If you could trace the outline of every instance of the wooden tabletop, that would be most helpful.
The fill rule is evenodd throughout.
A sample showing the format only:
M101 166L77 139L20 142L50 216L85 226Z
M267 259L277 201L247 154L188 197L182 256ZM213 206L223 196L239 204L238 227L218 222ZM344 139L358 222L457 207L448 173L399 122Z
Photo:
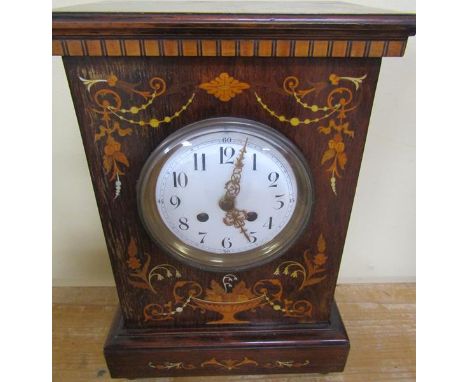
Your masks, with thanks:
M345 372L322 375L307 374L238 376L222 377L223 382L242 381L291 382L325 382L400 381L415 381L415 284L345 284L337 286L336 299L351 341L351 350ZM64 382L87 381L118 381L110 378L102 352L103 344L117 305L117 296L114 288L107 287L53 288L53 380ZM187 378L173 378L145 379L139 381L178 382L212 382L219 381L221 377L191 377Z
M111 12L126 13L207 13L252 14L263 14L267 12L271 14L377 14L399 13L392 10L364 6L341 1L296 1L289 3L286 8L283 1L279 0L268 1L267 6L264 1L199 1L133 1L108 1L82 4L60 8L55 8L53 12L98 12L107 13Z

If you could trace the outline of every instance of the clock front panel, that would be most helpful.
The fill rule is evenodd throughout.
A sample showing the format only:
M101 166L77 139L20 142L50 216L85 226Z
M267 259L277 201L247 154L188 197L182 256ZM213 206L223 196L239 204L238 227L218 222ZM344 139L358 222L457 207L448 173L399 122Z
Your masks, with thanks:
M316 323L328 320L361 160L380 63L380 59L224 58L68 58L64 61L76 108L124 318L128 327L150 326L173 327L214 325L248 325L278 323ZM208 126L199 128L199 135L184 140L184 127L211 118L246 120L267 126L255 135L255 127L245 130L211 130ZM141 203L141 182L152 163L154 169L147 202ZM242 189L229 193L227 184L233 175ZM173 155L165 144L172 140L181 146ZM157 217L152 231L144 211ZM159 149L162 159L153 161L151 154ZM295 149L298 153L298 162L289 158ZM166 226L166 236L157 234ZM226 265L217 268L212 261ZM306 171L298 171L302 163Z

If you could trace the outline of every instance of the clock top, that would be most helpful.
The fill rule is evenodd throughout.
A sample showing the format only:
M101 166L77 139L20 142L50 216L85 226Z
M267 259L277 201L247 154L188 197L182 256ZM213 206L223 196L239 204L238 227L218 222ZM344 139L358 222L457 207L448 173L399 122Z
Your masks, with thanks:
M304 57L378 57L403 55L408 37L415 34L416 24L415 14L365 7L353 4L340 2L288 2L286 7L284 2L245 1L237 2L185 1L136 2L105 2L55 9L53 13L53 55L64 56L185 56Z

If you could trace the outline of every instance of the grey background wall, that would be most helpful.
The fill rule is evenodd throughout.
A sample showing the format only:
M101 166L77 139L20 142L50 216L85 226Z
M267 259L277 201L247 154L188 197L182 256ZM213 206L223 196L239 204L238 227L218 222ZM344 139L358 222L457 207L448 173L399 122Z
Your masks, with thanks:
M411 37L408 43L405 57L383 59L363 161L340 272L339 282L382 282L415 281L415 114L416 104L415 85L416 37ZM55 56L52 60L53 85L53 285L58 286L68 285L85 286L108 285L114 284L80 135L61 59ZM402 11L415 11L415 1L354 0L353 3ZM85 3L91 1L67 0L53 0L53 7L60 7Z

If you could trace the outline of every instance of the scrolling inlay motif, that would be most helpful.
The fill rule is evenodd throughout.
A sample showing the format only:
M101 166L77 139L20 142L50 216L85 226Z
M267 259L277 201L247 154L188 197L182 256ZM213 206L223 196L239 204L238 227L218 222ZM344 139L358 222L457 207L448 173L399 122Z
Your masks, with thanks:
M137 85L119 79L112 74L106 78L94 79L79 78L91 95L94 105L86 108L94 124L95 115L99 116L98 131L95 135L95 142L103 140L104 144L102 157L104 170L109 179L115 186L114 199L120 195L122 183L120 177L125 174L125 168L130 167L130 162L122 148L121 138L131 135L137 126L144 136L148 127L156 128L177 118L193 103L196 93L196 87L187 102L171 115L159 118L155 117L143 118L142 113L153 112L155 100L166 92L166 83L162 78L152 77L148 82L149 90L139 90ZM367 75L359 77L340 76L332 72L326 81L316 82L306 88L300 88L299 78L292 76L286 77L283 82L283 91L286 96L292 97L295 103L311 115L307 118L300 118L296 116L287 116L274 110L272 106L260 96L259 91L252 91L256 101L263 110L278 121L296 128L302 125L315 125L319 134L327 137L326 144L320 162L328 175L331 190L337 196L337 180L343 176L348 159L346 148L356 133L351 128L347 114L357 108L356 96L361 94L361 86ZM238 80L224 72L212 80L202 83L196 86L222 102L228 102L248 89L252 88L251 84ZM124 107L119 91L132 94L142 99L141 103ZM122 122L128 126L122 127Z
M301 119L295 116L288 117L275 111L255 92L255 99L261 107L274 118L283 123L287 123L294 127L302 125L316 125L319 134L329 136L327 147L322 155L321 165L326 166L326 171L329 175L330 186L334 194L337 195L337 189L336 185L337 179L342 177L348 159L345 151L346 145L345 141L354 138L354 131L350 129L349 122L346 121L347 113L357 108L354 98L368 74L358 77L339 76L332 73L329 77L327 82L315 82L310 88L299 89L299 78L292 76L286 77L283 82L283 91L288 95L294 98L294 101L310 114L309 118ZM315 103L309 104L306 100L312 93L314 102L319 99L324 91L327 91L326 102L322 104ZM354 85L354 89L341 85L349 81Z
M296 116L287 116L276 111L265 101L261 98L258 92L254 91L255 100L264 110L281 123L287 123L293 127L297 127L301 125L316 125L319 134L329 136L326 148L321 157L321 165L326 166L326 171L329 175L330 188L337 196L337 179L342 177L348 158L346 152L346 140L354 138L354 131L350 129L349 122L347 122L347 113L357 108L354 99L367 75L366 73L360 77L341 76L331 73L327 81L313 83L311 87L299 89L299 79L294 76L287 76L283 82L283 90L287 96L293 97L296 104L309 113L310 117L302 119ZM203 83L198 86L223 102L227 102L246 89L251 88L250 84L242 82L223 72L212 81ZM318 104L317 100L323 98L324 91L327 91L325 100L322 104ZM310 104L305 100L312 95L314 104ZM354 86L354 90L342 84L350 83Z
M212 358L197 365L192 364L194 363L174 362L162 362L154 363L150 361L148 367L160 370L191 370L199 368L203 368L212 367L220 369L224 369L229 371L243 367L261 367L269 369L280 368L298 368L306 366L310 364L310 360L305 360L304 362L292 361L294 360L268 362L260 365L258 362L247 357L245 357L241 360L235 360L231 359L221 360L218 361L216 357Z
M126 82L111 74L107 78L93 79L79 78L91 96L94 104L86 109L93 125L95 116L99 116L98 131L95 135L95 142L105 140L102 157L104 170L110 182L114 182L115 189L114 194L114 199L120 196L122 183L120 177L125 175L125 167L130 168L130 163L122 148L122 144L116 136L123 137L133 134L135 127L140 127L142 135L146 135L148 127L157 128L164 123L169 123L174 119L180 116L190 105L195 97L195 93L175 112L171 115L160 118L144 116L155 111L154 101L166 92L166 83L162 78L152 77L148 82L149 90L137 90L138 85ZM140 103L123 107L120 92L135 95L141 99ZM123 128L120 123L125 123L131 127Z
M187 308L202 312L209 311L219 313L220 319L207 321L207 324L230 324L249 323L248 319L244 321L236 317L238 313L247 311L257 308L270 308L286 317L301 319L311 316L314 308L310 302L306 300L285 295L283 285L284 279L290 278L300 282L297 291L319 283L327 277L322 273L326 271L325 265L328 259L326 255L326 241L321 233L317 242L317 250L314 256L312 249L308 249L303 253L305 265L298 262L289 261L280 263L273 274L273 278L260 280L249 287L235 275L225 275L222 279L222 286L217 280L211 280L209 288L203 288L199 283L189 280L184 280L180 272L173 266L169 264L162 264L154 266L150 269L150 255L139 253L135 240L131 238L127 252L128 256L127 263L130 272L128 279L130 284L137 288L146 289L157 297L159 287L172 288L173 300L148 304L143 308L144 321L156 321L173 320L175 315L182 314Z

